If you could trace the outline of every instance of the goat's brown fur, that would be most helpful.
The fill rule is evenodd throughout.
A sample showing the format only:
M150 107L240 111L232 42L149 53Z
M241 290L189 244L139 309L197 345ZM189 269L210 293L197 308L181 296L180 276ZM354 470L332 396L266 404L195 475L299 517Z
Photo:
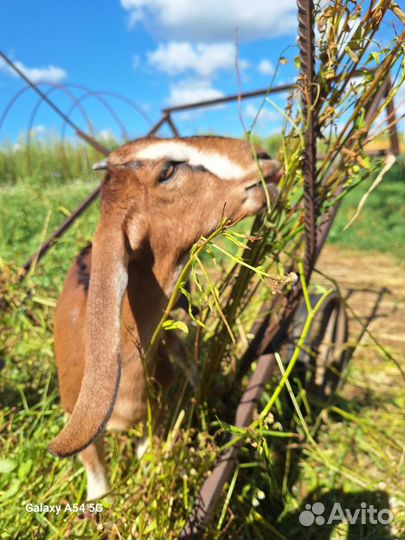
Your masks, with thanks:
M224 180L205 168L187 163L175 165L173 177L162 185L158 180L171 157L139 159L140 152L152 145L166 142L159 139L142 139L126 145L111 154L108 159L108 170L101 192L101 218L91 248L84 252L69 270L64 288L57 305L55 325L55 345L62 404L71 417L66 427L50 445L50 452L60 456L67 456L83 450L91 444L105 428L124 429L145 418L146 412L145 382L140 352L146 349L189 250L201 235L210 235L224 215L233 221L245 216L257 214L265 205L264 189L256 184L259 179L258 169L249 144L239 140L215 137L195 137L176 141L189 151L208 157L205 162L222 171L225 159L237 170L243 170L243 177ZM277 163L267 159L260 162L264 177L273 184L277 179ZM168 371L163 364L155 372L164 385ZM81 457L98 455L94 449Z

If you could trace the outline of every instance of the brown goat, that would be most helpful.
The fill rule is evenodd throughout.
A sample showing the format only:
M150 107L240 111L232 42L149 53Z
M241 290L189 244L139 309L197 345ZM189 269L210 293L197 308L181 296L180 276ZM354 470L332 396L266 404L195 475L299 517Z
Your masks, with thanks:
M64 289L57 304L55 326L55 345L61 395L63 407L71 414L68 424L49 446L50 452L63 458L79 452L88 476L88 498L99 498L109 489L104 467L100 434L106 429L125 429L137 422L146 420L145 381L140 353L146 350L192 245L201 237L213 232L224 216L233 221L260 213L266 206L265 193L260 178L256 159L248 142L222 137L193 137L184 139L141 139L127 144L110 154L107 161L97 167L108 170L101 191L101 217L92 245L83 252L69 270ZM275 196L279 165L262 152L257 156L271 196ZM166 371L164 365L158 367L156 377L165 385Z

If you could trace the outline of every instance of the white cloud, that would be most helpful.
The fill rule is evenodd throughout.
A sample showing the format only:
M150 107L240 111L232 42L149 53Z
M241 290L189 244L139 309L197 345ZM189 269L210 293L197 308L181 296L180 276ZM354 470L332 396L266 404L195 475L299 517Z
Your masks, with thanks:
M239 40L254 40L296 33L297 22L296 17L296 0L285 0L281 2L266 0L258 0L246 2L239 0L207 0L200 2L193 0L121 0L121 4L130 14L130 22L133 27L142 22L154 36L163 39L187 40L193 42L224 40L232 40L237 28Z
M60 83L62 81L67 77L67 73L64 69L51 65L46 66L48 67L33 68L29 68L25 66L22 62L18 61L14 61L14 63L18 69L24 73L32 82L36 84L40 82ZM3 60L0 64L0 70L6 71L18 78L18 76Z
M166 43L160 43L156 50L147 54L149 64L162 72L172 75L183 73L188 71L196 73L199 77L208 78L213 77L217 71L234 69L235 65L235 48L233 42L223 42L207 44L205 43L198 43L194 45L188 42L170 41ZM245 59L239 62L239 68L244 69L248 67L248 63Z
M31 129L31 133L40 135L46 133L48 130L49 129L45 126L41 124L39 124L35 126Z
M111 129L107 128L100 130L97 134L97 138L104 141L110 141L111 139L115 139L114 133L113 133Z
M258 66L258 71L264 75L273 75L275 71L272 62L266 59L262 59Z
M254 131L264 131L270 133L279 128L281 124L282 118L280 114L276 110L272 110L268 108L264 107L259 112L259 108L251 104L248 104L245 109L245 115L252 123L255 122L253 127ZM257 118L258 112L259 116Z
M44 125L40 124L39 124L32 127L30 132L30 136L33 138L38 139L45 139L53 135L52 129ZM20 132L20 137L24 136L25 138L26 132Z
M171 85L170 86L170 94L166 101L171 105L175 105L191 103L206 100L220 98L224 96L223 92L215 88L211 85L210 81L201 79L199 80L187 79Z

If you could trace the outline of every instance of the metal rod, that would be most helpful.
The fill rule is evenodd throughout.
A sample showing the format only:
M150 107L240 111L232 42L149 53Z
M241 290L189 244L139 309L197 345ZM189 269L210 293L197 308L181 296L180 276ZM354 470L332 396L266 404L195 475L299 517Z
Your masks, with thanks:
M167 114L166 120L172 132L175 137L180 137L180 134L173 120L170 115L171 114Z
M167 108L161 110L165 113L172 113L191 109L208 107L242 99L248 99L281 92L288 91L295 87L295 84L285 84L279 86L252 91L239 94L235 94L214 99L188 103ZM363 71L353 72L353 77L364 74L364 69ZM375 70L368 70L371 72Z
M22 277L24 277L29 271L34 263L36 264L49 250L53 246L57 239L61 237L84 211L98 196L101 186L98 186L62 224L44 243L38 251L33 256L29 258L23 266L25 272Z
M85 133L78 128L76 131L76 134L85 141L97 151L104 155L104 156L108 156L111 150L110 150L104 146L91 136Z
M315 94L313 89L314 65L313 4L312 0L298 0L298 12L299 40L303 93L303 107L306 121L304 172L305 231L306 235L304 268L307 282L310 278L316 258L316 194L315 190L316 182L316 142L315 123L313 107ZM204 483L199 495L199 501L188 523L180 536L181 540L188 540L200 538L205 527L212 517L217 502L220 496L223 487L235 465L240 446L235 444L217 464L208 479ZM301 291L295 287L282 311L282 316L277 322L266 330L259 346L260 359L257 367L250 380L249 386L238 407L235 424L242 423L241 427L246 427L251 421L253 410L239 416L244 404L253 388L262 389L273 371L275 364L274 355L265 354L264 343L268 346L274 344L274 340L284 334L291 318L295 311L301 296ZM256 393L256 398L262 394L261 390ZM269 359L272 358L271 369Z
M163 114L162 116L157 123L153 126L152 127L146 135L146 137L155 135L157 133L167 120L167 114Z
M223 488L225 484L236 465L242 442L236 442L217 462L210 475L204 482L199 494L199 499L189 520L179 537L182 540L196 540L201 537L205 527L212 518ZM253 416L264 390L266 384L274 372L276 363L273 353L260 356L258 364L246 390L243 395L236 412L234 424L238 427L243 428L248 427L253 420Z
M261 312L263 319L261 322L256 321L250 332L255 336L240 360L238 374L239 381L247 372L253 360L273 347L282 340L285 331L288 327L289 321L298 305L300 297L299 290L292 291L289 297L278 299L279 305L273 304L271 308L280 307L280 314L278 318L270 324L270 318L268 314L270 308L267 304ZM323 218L321 223L317 224L316 237L316 245L314 265L320 256L321 252L333 223L340 205L340 199L327 213ZM387 90L387 81L385 81L376 93L372 101L365 114L366 127L369 131L372 119L378 110L379 105ZM345 180L336 189L333 196L337 197L342 193ZM335 167L340 167L338 162ZM370 151L367 155L373 155ZM258 319L262 318L259 313Z
M163 109L163 113L169 113L187 110L197 108L201 108L208 107L215 105L226 103L240 99L246 99L250 98L259 97L263 95L267 95L280 92L287 91L296 86L292 84L285 84L273 88L269 88L238 94L207 100L185 104Z
M316 131L314 107L315 98L314 77L314 66L315 62L314 49L314 13L312 0L298 0L298 42L300 51L303 115L305 119L305 149L303 166L304 180L305 231L306 238L304 262L304 270L307 283L309 282L316 256Z
M304 179L305 238L304 272L307 284L309 281L318 255L317 250L316 190L316 129L314 109L315 92L313 83L315 58L314 49L314 28L313 0L298 0L298 27L301 69L302 101L303 115L306 120L305 127L305 144L303 165ZM259 327L261 338L252 342L253 347L249 347L243 356L240 367L240 371L246 371L255 357L259 354L265 353L274 342L281 340L290 319L293 315L300 299L300 292L299 287L294 287L290 294L282 303L280 317L269 326L269 317L266 317Z

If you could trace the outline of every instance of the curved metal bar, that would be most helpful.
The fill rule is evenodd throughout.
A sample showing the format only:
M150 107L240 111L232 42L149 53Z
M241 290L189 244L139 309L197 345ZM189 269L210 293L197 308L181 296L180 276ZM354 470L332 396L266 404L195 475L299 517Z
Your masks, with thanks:
M32 139L32 129L35 119L37 113L44 99L40 98L39 99L31 113L27 133L26 140L28 163L29 168L32 173L31 145ZM60 84L52 83L45 83L52 87L44 94L48 97L54 92L58 90L62 91L75 103L77 100L76 96L64 85ZM94 130L89 118L81 104L79 102L79 109L88 128L92 136L94 137ZM63 143L62 146L63 155L65 170L67 166L67 159Z
M53 83L45 83L52 87L44 94L48 96L58 90L62 91L70 98L73 103L77 103L77 97L67 87L75 87L75 85L64 85ZM36 115L40 107L43 102L44 101L40 98L31 113L29 122L28 127L28 132L32 131L33 124L35 120ZM84 109L79 102L78 107L89 130L93 136L95 135L94 130L89 117Z
M86 95L91 93L108 111L111 114L118 125L125 139L128 139L128 135L123 124L118 116L106 100L100 97L104 95L109 96L124 102L133 109L151 126L152 122L148 115L132 100L116 92L104 91L93 91L84 85L71 83L67 84L63 84L46 83L46 84L56 88L58 88L68 94L80 110L83 117L92 136L95 136L94 130L89 118L84 108L82 107L80 101L86 98L78 99L68 88L76 88L84 91ZM37 104L35 113L32 113L30 125L28 133L30 133L36 113L43 99ZM19 94L30 88L28 85L26 88L19 92ZM44 93L48 97L52 92L51 91ZM17 99L13 99L13 103L10 103L10 109L16 100ZM62 133L65 134L65 128ZM62 140L66 137L63 135ZM0 123L0 130L1 128L1 121ZM68 115L70 117L70 111ZM64 125L66 126L66 120Z
M210 475L204 482L191 515L179 536L179 540L201 540L205 528L212 519L223 489L237 463L240 449L243 444L239 441L234 443L225 454L221 456L211 471ZM249 426L252 420L259 401L264 391L266 384L274 372L276 365L275 354L266 354L259 357L256 369L252 376L236 410L234 425L240 428L245 428ZM237 437L232 436L231 440Z
M78 105L82 103L86 99L92 97L98 100L110 114L115 122L118 126L121 132L121 134L124 140L128 140L128 134L123 124L118 116L110 105L105 99L101 97L99 92L90 90L83 87L85 94L84 94L78 98L75 104L73 104L66 114L69 119ZM64 140L66 132L66 125L69 124L65 121L63 125L62 132L62 140Z
M7 104L3 111L3 112L0 118L0 132L6 119L10 111L19 98L27 91L33 89L28 85L18 90L14 95Z
M123 95L122 95L118 93L109 91L106 91L102 90L104 91L99 91L99 94L103 95L107 95L113 97L122 101L135 110L138 114L142 116L149 126L152 126L152 121L148 114L138 105L132 100Z
M52 101L45 94L36 84L31 81L28 76L10 60L7 55L0 51L0 56L12 70L34 90L51 108L73 128L78 136L83 139L94 148L103 155L108 155L110 151L92 137L84 132Z

